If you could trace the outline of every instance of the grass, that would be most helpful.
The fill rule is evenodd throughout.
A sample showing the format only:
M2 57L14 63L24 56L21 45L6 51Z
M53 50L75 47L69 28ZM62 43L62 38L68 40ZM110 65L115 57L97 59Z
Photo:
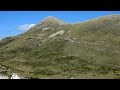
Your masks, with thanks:
M120 35L119 37L120 32L120 28L118 24L119 24L120 18L112 18L105 17L107 18L103 18L95 19L85 22L78 24L70 25L59 25L53 24L45 25L54 28L44 32L39 28L38 30L39 25L35 28L33 28L27 32L18 36L14 37L10 37L3 39L0 43L0 67L6 67L6 71L9 72L15 72L21 74L19 75L35 78L72 78L70 77L79 78L105 78L107 79L112 78L119 79L120 77ZM59 36L52 38L48 38L51 34L55 33L60 30L64 30L67 32L61 36Z

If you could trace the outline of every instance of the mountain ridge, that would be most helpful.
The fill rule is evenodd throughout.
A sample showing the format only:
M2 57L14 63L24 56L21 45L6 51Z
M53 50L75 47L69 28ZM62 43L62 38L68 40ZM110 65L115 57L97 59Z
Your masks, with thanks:
M120 45L120 26L119 21L120 23L120 19L119 15L110 15L112 16L107 16L99 18L92 19L86 22L74 24L66 24L66 23L61 25L61 20L59 25L59 19L48 17L46 21L46 18L38 24L33 27L26 32L20 35L14 37L10 37L6 38L1 41L0 42L0 62L1 60L0 68L5 67L8 71L5 72L14 72L20 74L20 76L25 76L36 78L72 78L70 77L77 78L120 78L119 76L120 70L120 59L119 61L120 55Z

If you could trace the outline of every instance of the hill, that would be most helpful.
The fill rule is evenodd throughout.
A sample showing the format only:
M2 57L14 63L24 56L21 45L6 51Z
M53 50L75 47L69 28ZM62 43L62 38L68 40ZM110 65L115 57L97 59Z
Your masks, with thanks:
M7 37L0 41L0 68L6 72L9 73L13 72L25 77L40 78L94 78L120 78L120 15L107 15L109 16L100 17L83 22L78 23L74 24L65 23L65 22L61 20L51 16L46 18L35 26L30 29L26 32L17 36L11 37Z

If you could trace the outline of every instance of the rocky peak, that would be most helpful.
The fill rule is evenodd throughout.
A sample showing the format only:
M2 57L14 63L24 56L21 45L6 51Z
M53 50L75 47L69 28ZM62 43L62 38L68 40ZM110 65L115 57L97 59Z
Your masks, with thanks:
M43 19L42 23L55 23L61 25L65 24L65 22L57 18L52 16L50 16L46 17L45 19Z

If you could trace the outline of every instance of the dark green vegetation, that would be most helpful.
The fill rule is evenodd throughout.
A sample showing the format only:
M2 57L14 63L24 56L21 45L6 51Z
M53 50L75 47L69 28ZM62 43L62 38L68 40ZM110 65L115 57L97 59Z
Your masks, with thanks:
M90 20L85 22L74 24L68 24L55 18L51 17L48 18L43 21L35 26L25 33L22 34L14 37L8 37L0 41L0 70L4 70L7 72L15 72L23 76L25 76L35 78L72 78L70 77L77 78L104 78L108 79L111 78L119 79L120 77L120 15L111 15L103 17L102 17Z

